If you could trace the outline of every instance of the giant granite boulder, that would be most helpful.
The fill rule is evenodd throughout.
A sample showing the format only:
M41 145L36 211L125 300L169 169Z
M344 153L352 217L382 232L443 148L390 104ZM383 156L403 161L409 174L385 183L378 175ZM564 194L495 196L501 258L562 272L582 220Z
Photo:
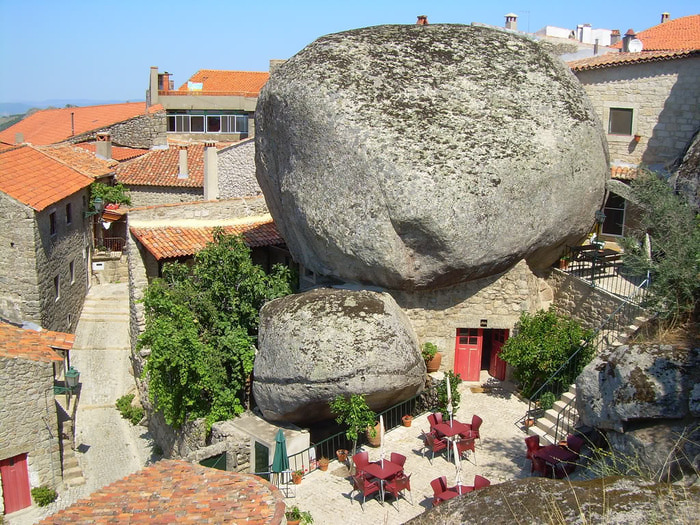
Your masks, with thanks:
M370 291L356 291L327 288L288 296L269 302L262 308L259 332L259 349L255 359L253 390L256 402L266 419L304 424L332 418L328 404L336 395L365 394L368 404L376 411L389 407L420 392L424 383L426 370L415 334L409 320L389 294Z
M257 177L272 214L296 260L320 274L336 276L344 280L406 290L442 287L502 272L524 258L535 268L551 263L563 244L577 241L593 226L595 210L602 204L605 180L608 176L607 147L602 128L580 84L561 61L524 36L488 28L457 25L395 25L364 28L321 37L275 70L259 96L255 117Z

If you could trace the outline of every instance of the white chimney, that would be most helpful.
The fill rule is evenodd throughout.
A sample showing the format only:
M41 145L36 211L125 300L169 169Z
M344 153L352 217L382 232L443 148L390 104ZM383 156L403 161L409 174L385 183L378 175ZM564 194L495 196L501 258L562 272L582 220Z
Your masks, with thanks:
M665 12L661 14L661 22L662 24L668 22L670 18L670 13L666 12Z
M179 150L179 164L178 179L184 179L188 178L188 165L187 150L187 146L183 145L178 146Z
M21 132L16 132L15 135L15 144L20 144L24 143L24 134Z
M216 200L218 197L218 152L214 142L206 142L204 152L204 200Z
M517 31L517 20L518 16L513 13L509 13L505 15L505 28L511 30Z
M98 132L96 135L96 157L105 160L112 160L112 148L111 137L109 133L105 132Z

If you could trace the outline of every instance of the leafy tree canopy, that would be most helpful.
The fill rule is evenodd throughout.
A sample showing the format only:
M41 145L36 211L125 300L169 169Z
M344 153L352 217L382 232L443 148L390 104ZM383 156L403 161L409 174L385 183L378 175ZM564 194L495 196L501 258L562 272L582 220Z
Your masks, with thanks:
M93 182L90 187L91 196L90 199L90 208L94 210L94 200L99 197L106 204L110 203L131 205L131 200L128 191L121 183L110 185L98 182Z
M675 193L667 182L651 172L641 169L638 178L631 183L632 197L642 209L638 227L632 230L632 236L623 239L622 244L625 250L623 257L624 265L633 273L643 275L649 272L651 280L645 306L656 312L667 325L672 326L682 323L697 315L700 298L700 215L689 205L684 197ZM644 239L647 232L650 238L651 259L644 244Z
M139 340L138 347L151 349L144 372L149 380L149 396L156 408L162 411L168 424L179 428L186 421L204 417L209 428L213 422L230 419L244 410L245 384L253 369L260 308L269 300L291 293L291 271L282 265L275 265L269 275L252 263L249 249L240 236L226 235L219 229L214 231L214 241L196 255L192 267L178 263L164 264L163 278L154 280L145 291L146 328Z

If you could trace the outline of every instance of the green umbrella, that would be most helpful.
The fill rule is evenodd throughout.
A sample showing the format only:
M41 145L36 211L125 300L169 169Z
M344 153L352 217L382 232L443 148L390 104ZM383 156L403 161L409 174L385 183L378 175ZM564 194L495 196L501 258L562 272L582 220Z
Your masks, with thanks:
M276 473L280 473L289 469L289 465L286 447L286 440L282 429L280 428L276 436L276 444L272 467L272 472Z

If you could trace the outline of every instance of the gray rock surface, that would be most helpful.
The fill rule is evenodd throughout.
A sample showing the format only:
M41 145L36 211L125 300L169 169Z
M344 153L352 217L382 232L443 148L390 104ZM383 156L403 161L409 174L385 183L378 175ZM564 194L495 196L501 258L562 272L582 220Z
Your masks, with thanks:
M522 36L488 28L454 25L369 27L320 37L274 71L259 97L256 112L256 174L272 214L296 259L317 273L394 289L436 288L502 272L524 257L534 268L552 263L561 245L580 239L593 225L594 212L602 203L605 181L608 177L606 141L602 128L580 84L559 59L546 52L539 44Z
M647 344L622 346L597 356L586 367L577 379L577 406L582 422L586 425L601 429L607 429L624 432L630 422L652 419L682 419L689 415L695 406L693 390L700 381L700 349L681 348L669 345Z
M677 170L673 175L674 184L677 190L684 194L688 200L689 204L697 210L700 210L700 132L696 133L683 157Z
M267 420L306 423L332 418L327 404L339 394L366 394L367 403L376 411L389 407L420 392L424 383L426 370L415 334L409 320L388 293L324 288L284 297L267 303L261 310L258 352L255 360L253 390L257 405Z

